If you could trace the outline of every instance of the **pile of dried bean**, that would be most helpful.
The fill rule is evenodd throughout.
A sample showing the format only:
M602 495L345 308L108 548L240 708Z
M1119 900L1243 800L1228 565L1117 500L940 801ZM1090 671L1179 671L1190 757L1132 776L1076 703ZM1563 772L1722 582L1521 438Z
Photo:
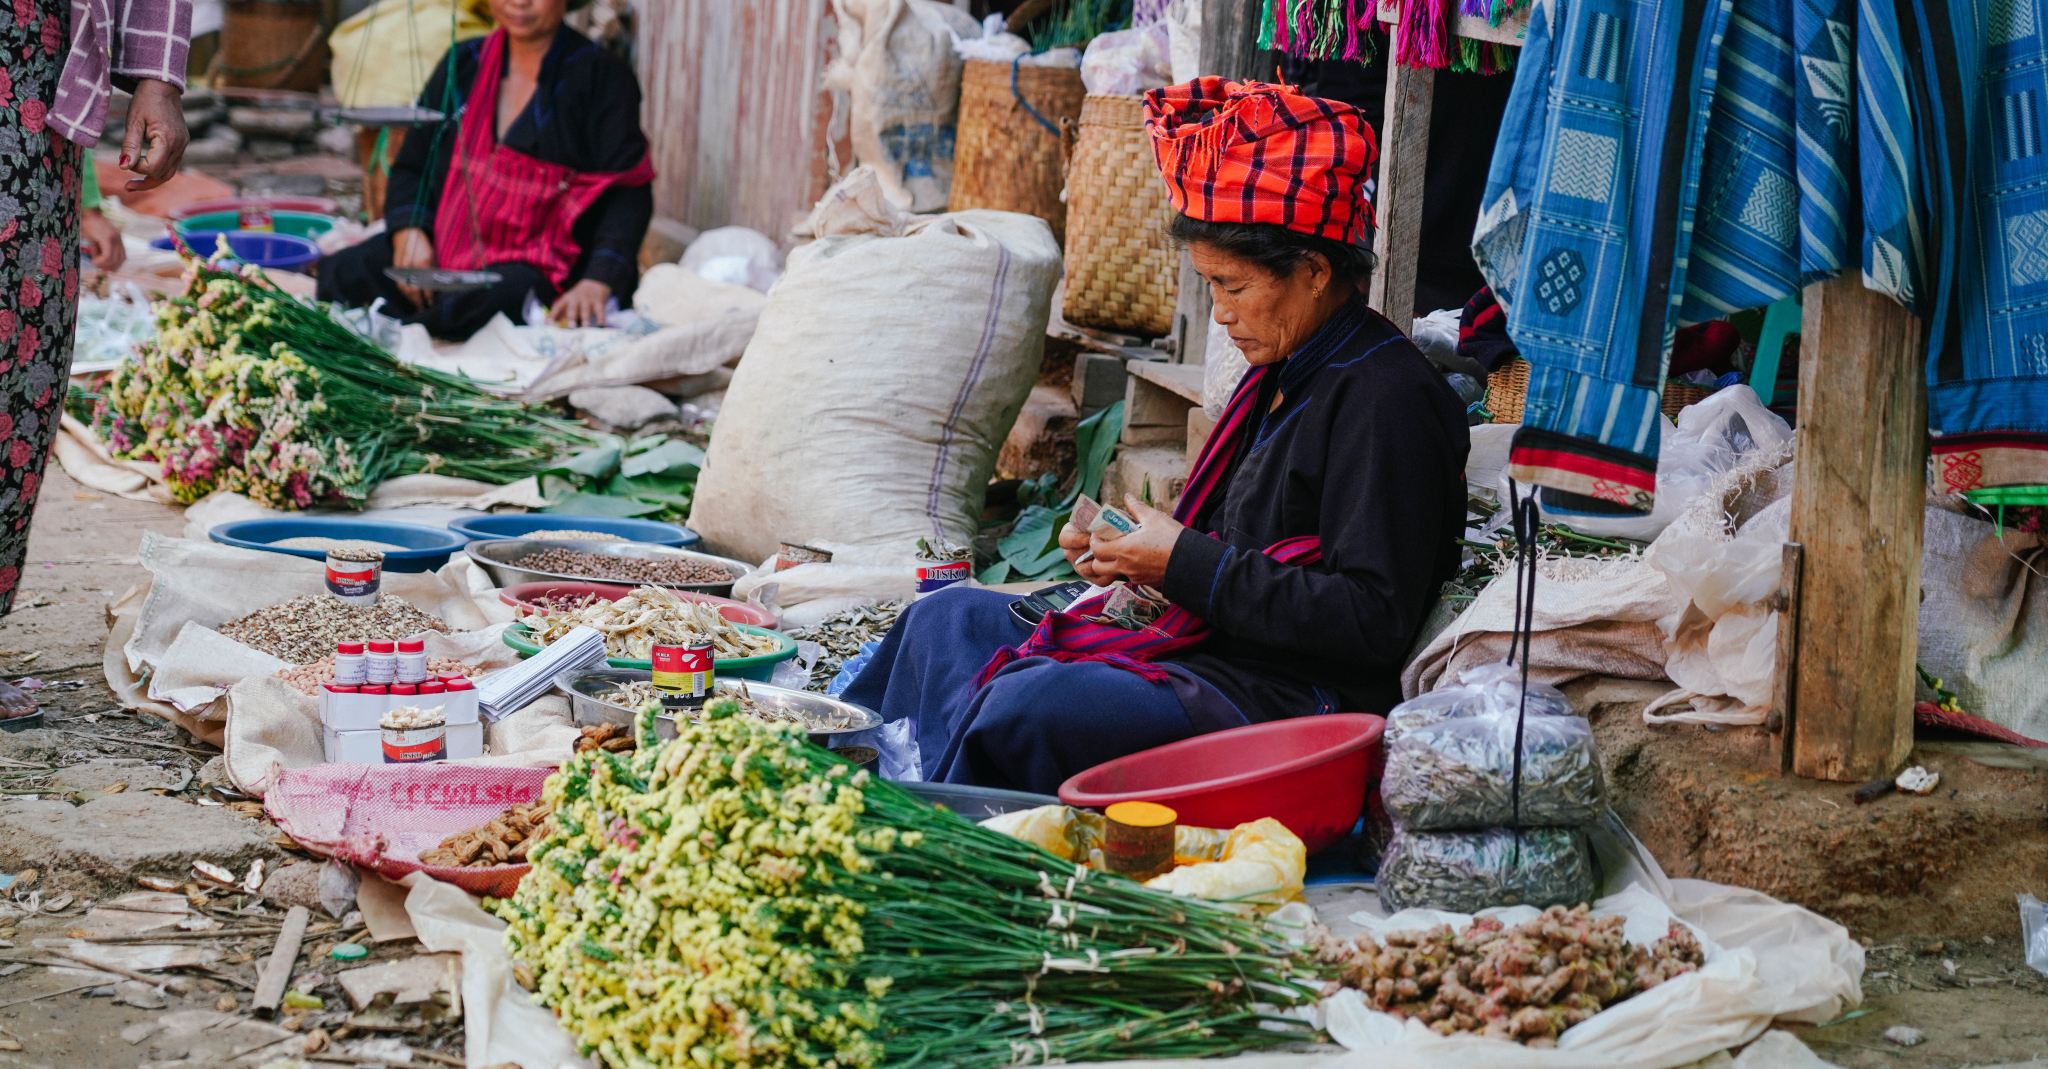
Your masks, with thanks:
M679 558L653 559L584 552L559 548L550 548L529 554L512 562L515 567L553 574L626 582L657 584L704 584L729 582L736 578L726 567L710 562Z
M1615 1003L1703 965L1703 951L1690 929L1674 919L1666 936L1647 948L1626 943L1621 916L1593 918L1582 904L1570 910L1554 906L1536 918L1508 930L1490 918L1477 918L1461 933L1445 925L1428 930L1387 933L1382 944L1365 935L1350 946L1330 939L1320 949L1323 960L1343 967L1342 984L1359 989L1375 1009L1420 1021L1444 1036L1465 1032L1518 1041L1532 1047L1552 1047L1560 1033Z
M305 664L334 653L336 642L408 638L429 631L449 632L453 629L439 619L412 606L402 598L386 594L371 606L352 606L326 595L304 595L267 607L219 627L220 634L295 664Z

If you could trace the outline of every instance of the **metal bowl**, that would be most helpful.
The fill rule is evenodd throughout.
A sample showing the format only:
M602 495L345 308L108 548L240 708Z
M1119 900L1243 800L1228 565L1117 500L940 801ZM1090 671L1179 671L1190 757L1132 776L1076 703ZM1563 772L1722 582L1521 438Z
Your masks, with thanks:
M849 723L848 727L807 731L810 742L830 750L840 743L841 737L882 725L881 716L868 708L820 694L747 681L720 679L713 684L721 691L737 694L743 689L759 705L780 710L841 716ZM556 686L570 698L574 721L580 726L610 723L631 725L636 710L598 697L620 682L651 680L651 672L626 669L598 669L576 675ZM674 738L678 731L672 715L657 716L657 734L664 739Z
M550 548L560 548L589 553L654 560L679 559L714 564L725 569L732 578L722 582L681 584L659 583L653 585L729 597L734 581L752 570L752 566L740 561L684 549L641 543L551 540L515 538L472 541L465 548L465 553L489 574L501 589L522 583L562 580L617 583L626 581L595 576L547 572L519 567L511 563L533 553Z

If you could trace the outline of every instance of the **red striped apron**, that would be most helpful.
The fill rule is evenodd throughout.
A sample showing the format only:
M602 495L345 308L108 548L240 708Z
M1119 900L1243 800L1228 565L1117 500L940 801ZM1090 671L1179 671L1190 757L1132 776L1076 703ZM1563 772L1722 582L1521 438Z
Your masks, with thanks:
M495 131L498 94L508 49L507 34L500 28L483 39L478 73L461 118L449 172L436 214L434 239L438 267L473 271L500 262L524 262L540 268L559 289L565 284L580 252L570 233L577 219L611 186L647 185L656 175L646 155L632 170L621 172L582 172L534 158L499 144Z

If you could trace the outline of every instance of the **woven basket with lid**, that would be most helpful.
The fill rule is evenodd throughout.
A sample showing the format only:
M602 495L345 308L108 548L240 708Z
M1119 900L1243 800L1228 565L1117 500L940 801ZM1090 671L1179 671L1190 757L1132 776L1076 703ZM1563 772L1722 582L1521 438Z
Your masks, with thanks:
M1080 116L1085 91L1077 69L1021 65L1015 66L1016 86L1012 91L1012 64L969 59L963 78L949 211L983 208L1018 212L1046 218L1056 238L1063 237L1067 208L1059 199L1064 182L1064 154L1061 137L1032 116L1025 103L1057 127Z
M1089 94L1083 104L1067 179L1067 232L1063 318L1077 326L1147 335L1164 335L1170 331L1177 298L1179 255L1165 233L1173 213L1144 128L1141 97Z

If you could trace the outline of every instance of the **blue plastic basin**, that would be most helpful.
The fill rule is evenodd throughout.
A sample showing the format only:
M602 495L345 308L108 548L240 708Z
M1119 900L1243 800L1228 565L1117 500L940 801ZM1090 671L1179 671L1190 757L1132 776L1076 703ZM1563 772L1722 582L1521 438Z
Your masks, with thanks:
M176 237L168 236L151 241L151 247L171 251L185 251L205 258L216 252L218 237L225 235L231 253L237 260L267 268L301 271L321 257L318 244L305 238L275 232L234 230L230 231L205 230L188 232ZM185 247L180 247L181 237Z
M208 536L216 542L241 548L279 553L315 560L325 560L325 549L277 547L270 543L300 537L367 540L406 547L402 550L386 552L384 570L390 572L421 572L433 570L448 562L452 553L466 544L468 539L448 531L412 524L340 518L309 517L301 518L261 518L233 521L214 526Z
M681 548L689 547L701 541L701 536L687 527L656 521L605 516L551 513L468 516L448 524L449 530L473 539L542 538L551 530L586 531L613 534L631 541Z

